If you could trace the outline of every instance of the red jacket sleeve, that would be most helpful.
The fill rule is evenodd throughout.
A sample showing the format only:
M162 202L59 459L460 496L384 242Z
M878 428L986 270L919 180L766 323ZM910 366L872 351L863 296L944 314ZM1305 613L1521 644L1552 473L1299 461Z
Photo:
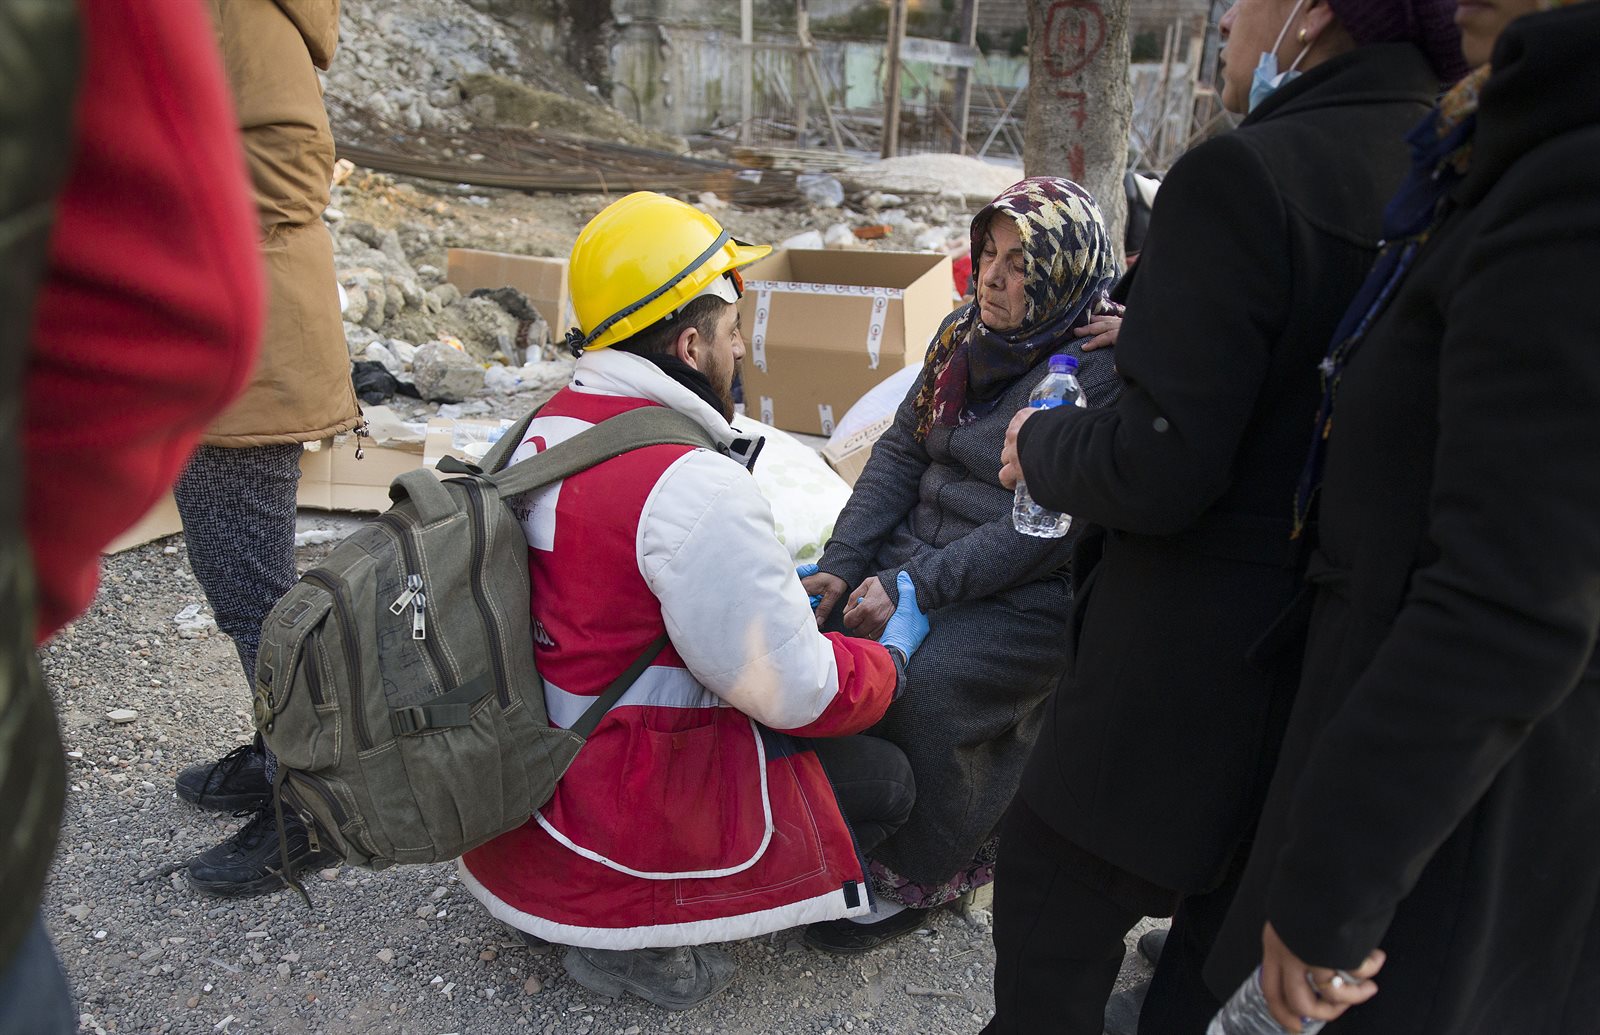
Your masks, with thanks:
M245 384L254 361L263 303L254 213L235 119L207 11L201 1L80 0L85 75L78 101L72 169L58 204L46 280L41 289L25 392L26 520L39 586L38 638L42 641L90 604L97 579L99 551L145 512L173 482L204 427Z
M880 721L900 689L902 675L887 648L875 641L834 632L825 635L831 643L838 675L838 691L816 719L802 726L783 731L805 737L836 737L862 732Z

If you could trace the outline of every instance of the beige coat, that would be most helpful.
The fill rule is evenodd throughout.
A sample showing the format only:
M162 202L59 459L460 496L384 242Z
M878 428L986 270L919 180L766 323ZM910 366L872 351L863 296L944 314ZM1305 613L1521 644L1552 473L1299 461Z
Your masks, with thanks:
M353 427L359 418L339 307L331 238L320 218L329 198L335 148L315 68L327 68L338 42L338 0L209 0L228 77L234 94L262 230L262 255L268 281L268 307L258 365L247 391L208 429L205 444L242 447L316 440Z

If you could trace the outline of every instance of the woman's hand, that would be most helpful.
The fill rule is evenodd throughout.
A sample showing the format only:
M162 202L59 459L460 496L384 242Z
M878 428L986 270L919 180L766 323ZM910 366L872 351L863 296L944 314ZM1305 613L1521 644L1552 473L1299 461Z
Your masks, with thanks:
M1082 327L1075 328L1073 333L1080 339L1080 348L1086 352L1108 347L1112 347L1116 344L1123 318L1116 315L1102 314L1094 317Z
M851 592L843 614L843 624L855 636L875 639L879 637L896 607L876 576L870 576Z
M1008 426L1001 456L1002 466L999 472L999 480L1008 489L1014 490L1017 484L1023 480L1017 448L1017 440L1021 428L1028 418L1041 411L1035 408L1029 407L1018 411Z
M839 600L844 594L847 588L845 582L836 575L819 571L814 564L807 564L797 569L803 587L812 600L812 604L818 626L822 626Z
M1346 972L1310 966L1301 960L1282 941L1269 922L1263 929L1262 987L1270 1011L1281 1026L1292 1032L1300 1032L1303 1019L1331 1021L1339 1017L1350 1007L1366 1001L1376 995L1379 988L1371 979L1383 966L1387 955L1381 950L1374 950L1356 971Z

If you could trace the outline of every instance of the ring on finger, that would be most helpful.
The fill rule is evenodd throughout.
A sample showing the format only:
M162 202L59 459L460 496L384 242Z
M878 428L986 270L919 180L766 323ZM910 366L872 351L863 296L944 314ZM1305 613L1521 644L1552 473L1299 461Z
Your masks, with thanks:
M1305 979L1315 995L1321 1000L1323 992L1336 990L1359 984L1360 980L1343 969L1335 969L1325 983L1318 981L1316 976L1310 969L1304 972Z

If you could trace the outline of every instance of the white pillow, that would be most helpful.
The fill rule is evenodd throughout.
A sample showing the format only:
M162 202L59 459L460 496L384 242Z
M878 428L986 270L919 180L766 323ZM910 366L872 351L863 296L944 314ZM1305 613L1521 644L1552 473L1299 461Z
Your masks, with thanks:
M884 417L894 415L921 373L922 364L917 362L895 372L873 387L854 404L837 423L829 444L837 443L861 429L878 422Z
M737 415L731 423L741 434L765 437L765 446L757 461L754 474L758 487L772 508L777 535L797 564L816 561L832 532L837 517L851 493L850 487L831 469L816 451L788 434L745 415Z

